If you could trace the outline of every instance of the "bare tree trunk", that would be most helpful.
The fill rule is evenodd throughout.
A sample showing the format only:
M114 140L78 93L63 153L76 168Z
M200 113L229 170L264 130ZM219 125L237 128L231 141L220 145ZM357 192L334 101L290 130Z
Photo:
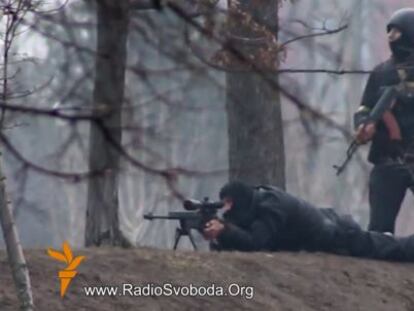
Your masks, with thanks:
M6 246L9 264L11 268L13 278L17 292L18 298L20 302L20 309L26 311L32 311L34 307L29 272L21 245L17 228L15 224L11 206L7 197L6 186L1 164L0 165L0 221ZM9 10L13 10L15 14L8 14L5 23L6 28L2 36L2 45L3 49L2 54L2 84L0 93L1 95L0 102L7 105L9 98L9 87L8 83L10 78L8 75L9 59L11 49L19 24L17 17L24 16L26 8L25 4L20 1L10 5ZM0 130L4 129L5 111L3 108L0 115ZM0 11L0 15L5 12Z
M253 72L237 73L227 73L227 105L229 144L229 163L231 180L241 180L253 184L273 184L285 188L285 169L284 146L280 98L278 91L271 87L268 82L264 80L262 75ZM266 0L259 5L255 2L247 2L243 0L239 8L252 15L254 20L263 25L276 36L278 27L278 0ZM230 33L243 37L254 37L258 35L252 26L240 25L242 21L238 19L231 19L229 25ZM248 47L240 43L237 48L247 54L255 53L258 47ZM277 83L277 77L274 75L270 78ZM259 62L262 60L255 57L255 61Z
M93 105L95 113L105 112L106 117L101 120L101 124L108 130L106 135L98 128L97 124L92 123L90 130L90 148L89 165L91 171L101 171L105 173L89 180L86 220L85 241L86 246L105 244L127 246L128 242L120 231L119 222L118 180L120 157L110 140L120 145L122 140L121 121L121 110L124 96L125 73L127 50L128 22L129 18L127 5L128 1L108 0L96 1L97 7L97 41L96 70Z
M11 268L13 277L18 294L18 297L21 304L21 310L28 311L33 310L33 301L30 278L28 269L20 242L17 229L15 225L11 208L9 204L6 192L5 179L0 166L0 220L6 245L9 263Z

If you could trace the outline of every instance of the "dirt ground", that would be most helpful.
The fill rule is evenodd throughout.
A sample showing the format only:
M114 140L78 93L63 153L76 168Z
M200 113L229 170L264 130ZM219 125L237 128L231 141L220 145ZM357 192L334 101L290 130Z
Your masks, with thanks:
M72 281L64 299L60 298L59 291L60 281L57 277L58 270L64 266L48 257L45 250L27 250L26 255L31 275L36 310L103 310L255 310L298 311L349 310L385 311L414 310L414 264L401 264L334 256L320 253L313 254L305 253L219 253L171 251L146 248L127 249L111 248L74 250L75 255L85 255L86 259L78 268L78 274ZM5 251L0 253L0 311L18 310L18 306ZM120 289L114 297L86 297L83 286L101 286L109 285L129 289L123 293ZM180 296L170 295L173 287L177 289L179 285L189 288L190 284L198 291L196 296ZM158 296L159 290L163 286L167 288L165 292L168 296ZM217 295L213 297L205 295L208 288ZM153 289L153 296L148 296L148 289ZM189 293L181 289L184 295Z

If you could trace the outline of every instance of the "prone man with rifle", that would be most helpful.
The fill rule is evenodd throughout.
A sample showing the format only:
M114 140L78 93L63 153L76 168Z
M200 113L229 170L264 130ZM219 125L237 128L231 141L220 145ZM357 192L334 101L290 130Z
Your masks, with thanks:
M372 141L368 159L374 166L370 174L369 187L370 221L368 229L372 231L395 233L395 221L398 214L407 189L413 189L414 185L414 85L414 9L409 8L399 10L393 14L387 26L388 40L392 55L388 60L376 66L370 75L363 95L362 102L354 118L356 130L355 140L348 150L348 159L359 145ZM344 166L338 167L338 173L342 172Z
M337 214L333 208L320 208L279 188L269 185L252 186L240 181L230 181L223 186L219 193L220 203L212 206L196 204L194 218L188 217L196 220L192 225L188 224L189 228L196 228L201 231L205 239L211 242L211 249L217 251L241 251L245 252L258 251L267 252L290 251L299 251L322 252L381 260L414 262L414 235L406 237L397 237L382 233L364 230L348 215ZM220 207L224 212L221 218L211 217ZM200 215L204 210L209 216L204 219Z

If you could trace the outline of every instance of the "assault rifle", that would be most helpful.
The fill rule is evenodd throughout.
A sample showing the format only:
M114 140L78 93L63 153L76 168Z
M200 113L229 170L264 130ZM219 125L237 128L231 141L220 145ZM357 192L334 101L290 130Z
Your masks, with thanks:
M216 202L209 202L209 198L204 198L203 202L191 199L183 201L183 206L186 211L173 212L169 212L168 215L153 215L152 213L144 214L144 219L151 220L157 219L170 220L179 220L179 225L176 229L173 249L176 250L178 244L182 236L188 236L191 243L194 249L198 250L191 233L191 229L195 229L202 232L206 223L211 220L217 218L217 213L218 209L222 208L224 204L220 201Z
M367 116L354 121L355 125L355 128L357 128L361 125L365 126L370 123L375 123L381 119L386 111L390 109L399 92L405 90L405 84L398 84L400 85L384 87L382 95L374 107L371 111ZM346 158L341 165L334 165L334 169L336 169L336 176L340 175L344 170L358 148L361 145L354 139L349 146L346 152Z

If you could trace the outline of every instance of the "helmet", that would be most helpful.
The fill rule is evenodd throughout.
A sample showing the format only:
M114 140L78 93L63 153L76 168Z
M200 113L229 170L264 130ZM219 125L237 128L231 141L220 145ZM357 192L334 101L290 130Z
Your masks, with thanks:
M388 24L387 23L387 28L388 32L392 27L394 27L398 29L413 43L414 43L414 8L405 8L397 11L393 13Z
M405 8L397 11L393 13L387 26L387 31L394 27L398 29L402 34L400 38L390 43L390 47L393 54L397 61L403 61L414 52L414 8Z

